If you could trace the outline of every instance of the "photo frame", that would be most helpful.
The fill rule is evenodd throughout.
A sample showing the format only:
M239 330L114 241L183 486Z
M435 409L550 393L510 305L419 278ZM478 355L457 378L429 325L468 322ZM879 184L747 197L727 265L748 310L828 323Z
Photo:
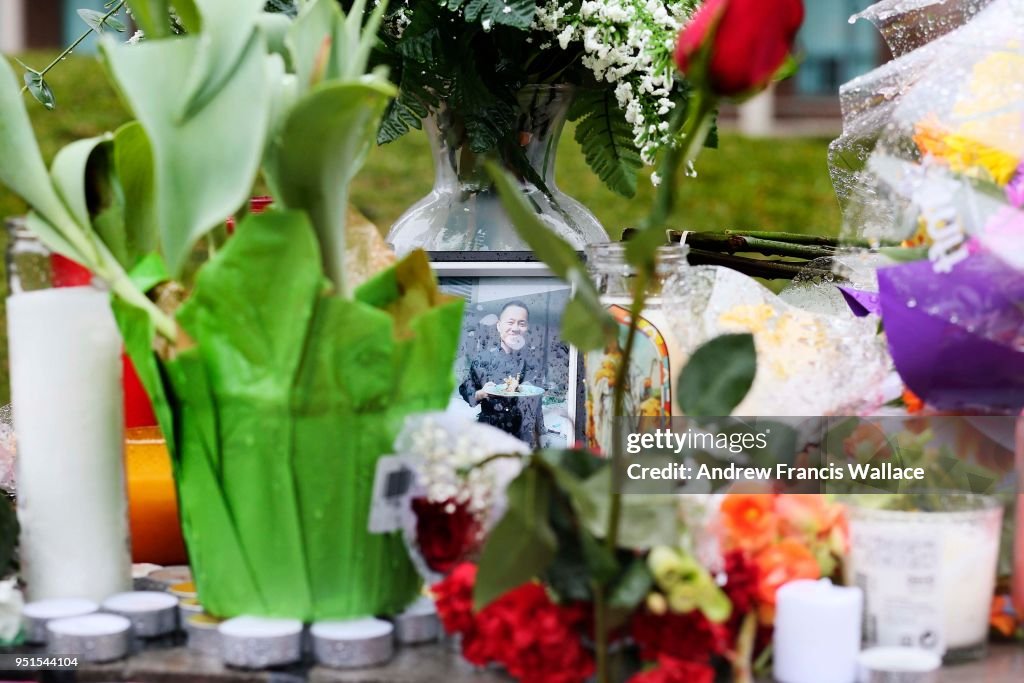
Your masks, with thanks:
M534 448L567 448L583 441L585 429L585 403L583 357L574 346L561 341L561 315L571 295L571 286L558 278L531 251L493 252L433 251L428 255L443 292L462 297L466 302L462 334L456 364L456 387L449 410L463 411L516 436Z

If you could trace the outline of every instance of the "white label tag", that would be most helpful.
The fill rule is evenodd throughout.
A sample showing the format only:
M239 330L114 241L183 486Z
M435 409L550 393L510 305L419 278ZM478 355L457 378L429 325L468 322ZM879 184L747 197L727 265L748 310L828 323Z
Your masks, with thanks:
M870 645L917 647L943 654L946 648L944 628L942 570L942 537L936 531L923 528L896 531L887 529L882 531L854 528L852 541L858 548L858 561L854 571L855 581L866 593L865 642Z
M404 456L391 455L381 457L377 463L369 518L368 529L370 533L387 533L399 530L402 524L402 511L405 500L415 481L415 475L409 460Z

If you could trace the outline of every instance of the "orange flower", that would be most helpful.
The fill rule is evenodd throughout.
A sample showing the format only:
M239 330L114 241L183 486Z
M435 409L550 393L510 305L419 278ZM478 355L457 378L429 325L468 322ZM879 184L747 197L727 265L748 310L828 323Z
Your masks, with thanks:
M832 504L823 494L784 494L778 496L775 502L775 509L780 519L782 536L807 540L826 537L841 520L843 513L841 506Z
M918 414L922 412L924 408L924 402L908 388L905 387L902 394L902 398L906 406L907 412L910 414Z
M757 597L759 602L770 609L762 611L762 620L773 615L776 596L776 592L782 585L798 579L820 579L820 570L817 560L805 545L793 539L785 539L763 550L754 559L758 572Z
M996 631L1002 636L1008 638L1013 637L1017 627L1017 623L1009 596L1005 595L995 595L993 601L990 616L990 627Z
M778 535L778 519L774 512L774 496L770 494L728 494L721 505L721 515L724 532L723 543L726 549L738 549L755 552L772 542Z

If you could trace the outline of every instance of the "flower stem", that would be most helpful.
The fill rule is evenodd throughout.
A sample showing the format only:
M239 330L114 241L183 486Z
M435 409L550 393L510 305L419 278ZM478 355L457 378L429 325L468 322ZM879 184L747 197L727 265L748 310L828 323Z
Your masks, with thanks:
M612 440L610 447L610 463L611 471L609 497L610 505L605 537L605 545L613 555L617 550L619 529L622 515L622 493L617 490L618 477L622 467L623 454L621 444L623 440L623 422L627 416L623 415L630 366L641 315L645 305L648 276L647 270L640 268L633 279L633 296L626 342L616 374L615 390L613 395ZM610 683L608 611L606 586L596 580L593 587L597 677L598 683Z
M83 33L77 39L42 70L37 73L41 79L52 69L69 55L90 35L95 31L91 26ZM99 23L101 27L108 19L121 10L127 0L121 0L116 5L103 16ZM22 93L27 92L28 88L27 83L21 90Z
M807 259L825 258L834 256L836 252L835 247L811 244L802 244L779 240L728 233L704 232L688 232L680 235L679 240L685 235L685 243L694 248L709 251L722 252L731 254L737 252L753 252L765 255L782 256Z

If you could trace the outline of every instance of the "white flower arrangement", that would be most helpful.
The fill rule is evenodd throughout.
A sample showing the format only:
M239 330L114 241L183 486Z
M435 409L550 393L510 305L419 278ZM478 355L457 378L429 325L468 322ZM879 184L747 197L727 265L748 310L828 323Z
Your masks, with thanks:
M499 458L479 467L486 459L496 455L524 456L529 454L530 448L523 442L496 428L453 413L431 413L410 418L396 441L396 451L413 459L418 484L431 502L448 503L453 507L464 504L471 513L485 516L492 511L510 481L517 476L521 468L520 458Z
M583 47L582 64L591 71L596 80L614 84L615 97L633 131L635 144L644 163L653 164L657 150L668 142L669 115L676 104L671 95L675 82L674 48L678 34L699 3L695 0L584 0L577 11L573 11L573 3L556 0L538 3L532 30L549 34L562 50L567 50L575 43Z

